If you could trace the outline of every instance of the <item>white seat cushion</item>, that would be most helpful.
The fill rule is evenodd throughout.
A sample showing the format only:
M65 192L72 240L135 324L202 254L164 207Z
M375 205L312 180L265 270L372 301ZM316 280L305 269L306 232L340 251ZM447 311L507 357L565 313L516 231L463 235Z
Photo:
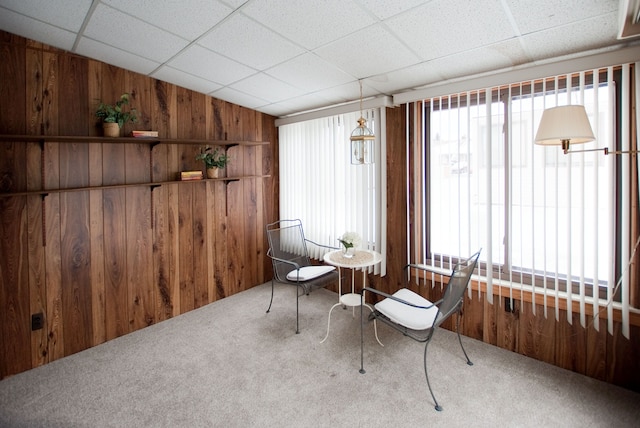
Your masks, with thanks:
M287 274L287 279L291 281L307 281L316 278L337 269L333 266L318 265L320 266L308 266L302 267L298 270L293 270Z
M417 308L401 303L389 298L386 298L374 306L377 310L394 322L411 329L418 330L424 330L432 327L435 318L439 310L435 305L428 309L423 309ZM421 306L432 306L431 302L409 289L403 288L394 293L393 296L413 304Z

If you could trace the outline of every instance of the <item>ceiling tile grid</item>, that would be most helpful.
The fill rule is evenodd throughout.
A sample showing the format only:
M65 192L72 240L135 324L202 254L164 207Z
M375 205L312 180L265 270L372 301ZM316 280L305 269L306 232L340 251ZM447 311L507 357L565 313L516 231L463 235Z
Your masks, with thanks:
M287 116L360 99L359 80L363 83L363 97L399 94L413 89L510 69L520 69L540 63L584 56L628 46L640 46L639 37L618 41L618 0L232 0L0 0L0 29L12 33L277 116Z

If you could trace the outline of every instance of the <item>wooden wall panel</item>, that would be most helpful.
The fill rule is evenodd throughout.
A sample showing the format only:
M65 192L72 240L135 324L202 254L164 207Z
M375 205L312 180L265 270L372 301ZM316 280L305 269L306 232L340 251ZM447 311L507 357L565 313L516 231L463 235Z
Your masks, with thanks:
M198 308L205 305L210 302L209 296L208 273L209 256L208 251L207 242L210 238L210 228L207 222L207 198L208 194L207 189L207 183L203 182L201 183L192 183L193 199L192 205L193 231L193 258L194 280L194 307Z
M63 321L66 331L64 347L66 356L92 346L93 339L91 314L92 310L91 282L89 228L89 191L76 192L62 193L60 197L61 262L65 269L62 270L62 287ZM62 187L67 188L86 186L89 184L88 173L88 148L87 144L66 143L60 145L59 155L61 167L60 183Z
M127 291L126 240L126 193L124 188L103 190L104 269L105 309L107 315L105 324L106 340L110 340L123 335L129 332L128 318ZM107 185L111 184L124 183L126 178L125 169L125 150L123 144L115 143L103 144L103 163L105 167L103 173L103 183Z
M26 196L0 199L0 250L3 254L0 272L0 285L1 289L0 298L0 335L2 339L2 350L3 358L0 358L0 376L4 376L30 369L32 365L31 336L29 331L30 319L29 307L30 303L28 266L26 262L28 255L28 243L26 231L27 223Z
M155 290L150 285L153 279L152 264L151 203L151 189L145 185L144 187L130 187L125 189L126 219L126 233L127 293L130 330L134 331L155 323ZM125 168L127 172L126 183L141 183L150 181L151 151L147 144L126 144L125 149Z
M193 187L191 183L178 184L178 212L179 220L178 224L179 246L180 295L180 308L181 312L186 312L194 309L194 294L195 290L194 279L193 229L193 219L192 215L193 205Z

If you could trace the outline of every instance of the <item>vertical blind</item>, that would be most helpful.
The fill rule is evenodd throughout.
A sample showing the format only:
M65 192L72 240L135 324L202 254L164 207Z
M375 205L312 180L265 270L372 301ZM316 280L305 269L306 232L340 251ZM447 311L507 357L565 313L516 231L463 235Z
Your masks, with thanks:
M375 267L374 272L384 275L386 271L385 259L386 239L385 180L384 141L383 122L384 110L373 109L362 112L368 125L376 133L375 148L375 160L373 164L351 165L350 136L361 113L350 113L279 126L280 186L280 218L285 219L301 218L306 237L321 244L336 247L340 246L338 238L347 232L357 232L362 239L361 248L377 251L383 255L382 264ZM311 245L309 250L312 257L321 259L326 249Z
M551 304L558 320L561 307L567 307L567 322L573 323L573 313L578 313L581 325L599 327L599 313L608 311L608 331L613 332L613 308L621 310L624 336L629 335L630 287L628 264L634 242L630 242L630 210L631 178L628 161L617 163L618 155L605 156L603 151L566 154L557 146L536 146L533 142L543 111L551 107L573 104L585 105L596 139L593 143L571 146L575 150L616 147L617 117L629 118L631 110L631 65L595 70L423 100L423 180L409 194L420 202L416 204L416 217L423 220L415 241L421 248L408 249L425 263L439 268L482 247L480 277L489 285L487 299L493 303L493 295L512 298L524 292L532 295L531 311L536 312L536 301L541 302L546 317ZM621 149L628 150L631 124L624 118L620 128L628 134L621 138ZM621 78L614 79L614 73L620 73Z

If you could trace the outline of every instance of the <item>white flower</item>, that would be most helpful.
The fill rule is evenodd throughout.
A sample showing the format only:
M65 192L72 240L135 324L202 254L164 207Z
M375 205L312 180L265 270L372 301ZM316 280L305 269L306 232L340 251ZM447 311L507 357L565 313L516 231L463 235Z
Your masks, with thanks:
M361 242L361 237L355 232L346 232L339 238L337 239L346 247L344 248L349 248L353 247L355 248L359 246Z

